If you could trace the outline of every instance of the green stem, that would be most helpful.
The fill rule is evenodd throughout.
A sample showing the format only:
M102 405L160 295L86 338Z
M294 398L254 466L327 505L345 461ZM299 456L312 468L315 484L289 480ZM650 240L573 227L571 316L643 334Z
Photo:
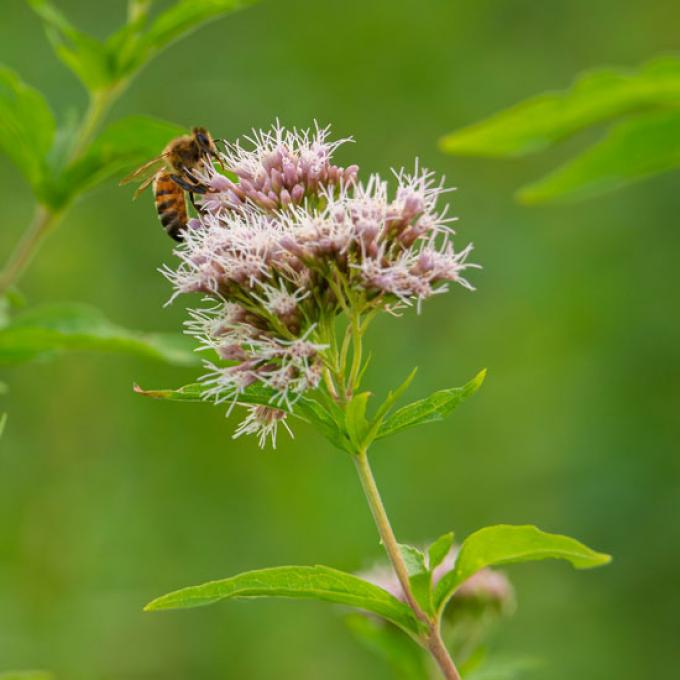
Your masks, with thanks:
M44 206L37 205L30 225L23 233L9 258L5 267L0 275L0 295L14 284L26 268L35 254L41 242L60 220L62 213L54 213Z
M443 677L447 680L461 680L461 677L442 640L440 630L438 618L431 618L423 610L413 595L406 566L375 481L368 459L367 453L365 449L358 452L354 457L355 463L364 492L384 547L403 590L407 602L416 616L427 628L427 634L422 636L421 643L426 647L441 670Z
M80 124L75 143L70 154L69 160L72 161L81 156L88 146L93 138L100 124L117 98L125 87L127 82L121 82L117 84L91 94L90 101L86 112Z
M129 0L128 5L128 23L133 23L142 17L148 14L152 0Z
M351 317L352 356L352 363L347 387L348 397L358 388L359 376L361 368L362 356L362 338L360 312L354 312Z
M45 238L54 228L64 215L65 209L54 211L43 205L37 204L32 222L22 235L0 274L0 295L16 283L35 255ZM87 111L80 125L74 146L69 156L69 160L73 161L84 153L103 119L113 103L125 86L125 82L93 94Z

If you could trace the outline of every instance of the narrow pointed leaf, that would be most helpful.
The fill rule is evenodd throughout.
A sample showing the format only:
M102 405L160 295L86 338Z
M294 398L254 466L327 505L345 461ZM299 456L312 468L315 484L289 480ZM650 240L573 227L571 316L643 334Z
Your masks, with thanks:
M385 437L418 425L442 420L464 400L478 390L485 377L487 371L483 370L472 380L462 387L445 389L436 392L424 399L412 403L398 410L385 419L377 434L377 438Z
M432 613L431 584L431 575L427 567L424 553L419 549L413 546L406 544L399 544L400 551L408 572L410 585L413 595L425 612Z
M192 344L186 337L179 334L145 333L127 330L110 322L99 310L90 306L72 303L58 303L38 306L17 315L0 330L0 364L12 364L53 358L66 351L98 351L131 353L179 365L196 365L200 358L192 350Z
M432 570L439 566L453 546L454 536L452 531L441 536L430 545L428 549L428 566L430 570Z
M7 413L2 413L0 416L0 438L1 438L4 432L6 426L7 418ZM1 676L0 675L0 680L1 680Z
M8 68L0 65L0 151L9 157L24 175L36 192L40 192L40 186L46 176L46 158L54 142L55 130L55 123L53 115L46 100L40 92L24 83L15 72Z
M418 633L419 627L410 609L386 591L356 576L324 566L285 566L246 572L230 578L183 589L158 598L145 607L146 611L189 608L212 604L225 599L266 597L321 600L356 607L374 613L412 633Z
M670 105L680 105L680 58L666 57L648 62L636 70L603 69L582 74L567 91L549 92L529 99L473 125L461 129L443 138L440 143L442 150L455 155L502 157L521 156L539 151L580 130L628 113L656 109Z
M143 396L162 400L211 404L215 401L206 400L204 395L205 387L202 383L194 383L175 389L145 390L138 386L134 387L135 392ZM240 404L251 404L271 406L287 411L286 407L273 403L277 394L273 389L255 383L240 393L235 401Z
M366 411L370 392L364 392L354 396L346 407L346 428L353 445L358 449L364 445L364 440L368 431L368 422L366 418Z
M130 73L141 66L158 52L173 42L190 33L206 23L253 3L255 0L179 0L163 12L154 20L129 53L124 63L125 72Z
M617 189L637 181L680 167L680 109L649 113L634 117L614 127L602 141L557 169L544 178L520 190L517 197L524 204L580 200Z
M573 538L561 535L546 533L533 526L498 525L484 528L467 537L462 545L453 570L444 575L435 588L434 600L437 611L443 607L461 584L479 570L489 566L548 559L562 559L568 561L577 569L587 569L607 564L611 559L609 555L596 552Z
M414 379L418 369L416 366L409 374L403 382L396 389L389 392L387 397L378 411L376 415L376 419L383 418L392 408L396 402L406 391Z
M91 91L101 90L113 82L115 75L112 70L106 46L95 38L84 33L73 26L50 0L29 0L29 4L41 18L45 24L47 34L55 52L65 65L72 70L85 86Z

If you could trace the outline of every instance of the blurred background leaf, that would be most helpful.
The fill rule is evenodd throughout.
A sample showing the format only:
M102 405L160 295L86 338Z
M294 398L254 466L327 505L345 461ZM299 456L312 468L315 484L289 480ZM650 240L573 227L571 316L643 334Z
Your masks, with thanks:
M680 138L677 121L680 116L680 58L669 56L655 59L635 70L611 69L589 71L579 77L569 90L555 93L551 92L531 98L480 122L463 128L442 138L440 144L441 150L454 155L501 157L522 156L541 151L569 136L584 129L629 115L630 119L616 126L603 141L546 177L523 188L516 194L522 203L535 203L586 198L622 187L630 183L680 166L680 156L676 151ZM632 114L653 111L636 117Z
M105 45L98 40L76 29L50 0L28 0L29 4L45 23L46 33L56 54L67 67L74 72L88 90L93 91L101 90L108 86L114 79L114 75Z
M650 113L633 117L612 127L604 139L537 182L527 185L517 193L519 201L526 204L560 201L571 201L595 196L601 193L618 189L639 180L680 167L680 108L673 110Z
M136 44L136 49L131 51L127 63L122 65L122 72L125 73L138 67L168 45L191 32L203 24L255 2L255 0L179 0L156 17L142 37Z
M112 123L96 138L82 156L65 168L50 188L50 205L55 208L60 208L75 196L92 188L114 176L133 169L142 163L158 155L170 140L186 132L182 127L164 121L143 116L129 116Z
M42 671L10 671L8 672L0 672L0 680L54 680L54 676L52 674Z
M66 66L72 70L90 92L99 92L129 77L167 46L205 23L249 4L256 0L179 0L160 13L147 28L149 3L137 3L131 9L128 23L110 35L107 40L101 41L77 29L51 0L28 0L29 4L44 21L48 37L56 53Z
M124 329L112 323L96 308L76 303L53 303L36 306L17 315L0 330L0 365L20 363L29 361L51 359L66 351L89 351L128 352L182 366L199 365L199 359L194 350L194 343L181 334L141 333Z
M641 66L638 70L608 69L589 71L578 77L572 87L563 92L551 92L531 98L476 124L461 129L442 138L441 146L444 151L458 155L487 156L496 157L521 156L541 151L563 138L587 127L628 113L646 109L680 105L680 58L666 57Z
M25 84L15 72L8 68L0 65L0 148L22 172L36 192L40 192L40 185L44 181L46 172L46 157L52 145L55 133L55 121L49 106L42 94L35 89Z
M384 660L393 669L394 677L400 680L428 680L432 677L428 669L428 660L422 649L409 637L397 628L382 621L358 613L345 616L345 623L356 639L361 644Z

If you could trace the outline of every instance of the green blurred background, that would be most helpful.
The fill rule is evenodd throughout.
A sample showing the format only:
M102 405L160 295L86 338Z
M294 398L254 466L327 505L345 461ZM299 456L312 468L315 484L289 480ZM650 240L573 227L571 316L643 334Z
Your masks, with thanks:
M269 0L201 30L164 53L139 76L112 114L149 113L188 126L205 123L217 136L234 137L279 118L289 126L332 122L337 136L354 135L358 143L340 150L341 163L357 160L364 173L420 160L458 185L452 211L461 217L459 242L475 241L477 293L457 289L426 304L422 315L376 322L369 340L375 351L367 383L380 392L398 383L412 365L421 366L412 394L464 382L485 365L490 373L483 390L446 422L401 436L375 449L374 466L398 534L403 540L424 541L454 527L460 536L490 522L535 523L547 530L568 533L616 557L611 567L583 574L552 562L512 568L520 610L497 634L495 648L544 658L544 678L663 678L677 668L680 552L678 442L680 355L677 173L598 200L567 207L521 208L511 202L513 189L553 166L578 140L537 159L507 162L453 159L439 154L435 142L444 133L546 88L564 87L580 69L605 64L633 65L677 46L680 5L660 0L573 0L538 3L531 0L350 0L339 2ZM389 671L353 641L333 608L313 603L238 602L190 612L142 614L143 603L168 590L260 566L319 562L352 571L366 566L381 552L350 461L303 425L275 451L259 452L253 440L232 441L221 408L146 401L132 394L131 385L172 386L191 381L195 373L122 356L73 355L55 362L17 367L1 376L12 388L0 405L11 414L0 450L0 668L52 668L61 680L271 678L390 678ZM30 302L72 300L93 303L128 328L176 330L184 316L181 302L163 310L170 286L155 269L171 259L171 244L156 222L150 198L137 202L111 183L80 203L43 249L21 285ZM3 0L0 9L0 59L46 93L61 118L86 99L76 79L54 59L39 22L21 0ZM0 157L0 253L5 254L32 212L30 191L6 160ZM124 19L123 1L60 0L59 5L81 27L103 37Z

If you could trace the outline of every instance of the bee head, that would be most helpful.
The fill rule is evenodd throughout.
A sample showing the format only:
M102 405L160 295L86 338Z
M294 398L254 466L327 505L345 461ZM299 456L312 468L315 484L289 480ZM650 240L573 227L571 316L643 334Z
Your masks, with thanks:
M196 127L191 130L195 141L198 146L201 153L210 154L215 153L216 149L212 137L206 128L200 127Z

